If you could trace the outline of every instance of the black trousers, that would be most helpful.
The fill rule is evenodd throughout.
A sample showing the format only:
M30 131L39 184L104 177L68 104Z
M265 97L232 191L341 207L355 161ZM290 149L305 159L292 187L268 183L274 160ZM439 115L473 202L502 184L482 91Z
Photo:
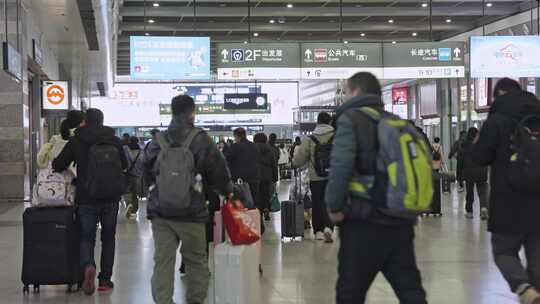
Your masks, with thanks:
M420 273L417 267L414 246L414 226L388 226L356 221L347 221L341 225L340 234L341 243L338 258L339 262L338 269L338 278L336 290L336 304L360 304L365 303L366 295L377 274L381 271L394 290L401 304L427 304L426 293L422 286Z
M258 209L261 214L261 219L262 219L262 213L260 195L260 191L261 183L258 181L248 181L251 193L255 203L255 207ZM264 221L265 220L261 220L261 234L265 233L265 226Z
M272 192L273 190L273 182L271 181L261 181L259 184L258 199L254 199L256 200L257 208L258 208L263 211L267 211L270 210L271 198L273 194Z
M329 218L327 208L325 201L325 193L327 181L312 181L310 183L312 206L312 224L314 233L319 232L324 232L324 228L332 228L333 226Z
M434 190L431 207L431 214L440 214L442 213L441 208L441 184L442 178L434 178L433 185L433 190Z
M479 197L480 203L480 208L488 208L488 186L486 181L480 182L466 181L466 212L473 213L473 208L475 197L474 193L475 185Z

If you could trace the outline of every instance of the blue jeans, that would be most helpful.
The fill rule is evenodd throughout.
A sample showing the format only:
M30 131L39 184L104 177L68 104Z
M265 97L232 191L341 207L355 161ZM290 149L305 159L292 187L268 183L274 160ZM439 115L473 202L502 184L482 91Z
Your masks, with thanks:
M112 203L100 205L80 205L78 208L78 213L81 231L80 242L80 264L83 269L91 265L95 266L94 250L96 239L97 226L98 222L101 224L101 237L102 247L100 263L100 273L98 277L100 282L108 282L111 278L113 269L115 253L115 238L119 205L118 203Z

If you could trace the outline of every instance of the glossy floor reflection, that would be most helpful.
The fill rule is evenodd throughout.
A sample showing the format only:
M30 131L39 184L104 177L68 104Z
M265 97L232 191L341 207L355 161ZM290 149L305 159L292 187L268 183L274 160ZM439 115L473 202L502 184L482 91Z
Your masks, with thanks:
M490 255L489 235L486 231L486 225L477 218L473 220L465 219L463 212L463 194L444 196L444 218L422 218L417 228L416 246L418 259L430 303L443 304L518 304L517 299L510 293L506 284L495 267ZM87 297L79 293L67 295L64 287L43 287L40 294L23 296L20 280L22 253L22 204L0 205L0 303L48 303L52 304L69 303L115 303L143 304L151 303L150 284L153 262L153 243L149 223L141 213L137 220L129 220L119 217L115 271L113 279L117 288L110 294ZM260 304L289 304L293 303L326 304L334 303L334 287L336 279L336 257L339 243L327 244L309 239L299 242L281 243L279 239L279 214L274 214L272 224L264 238L263 249L263 261L264 275L261 279L263 293ZM379 275L369 294L367 303L393 304L398 303L385 279ZM178 274L177 278L176 303L183 303L183 282ZM286 198L288 185L284 184L279 187L282 198Z

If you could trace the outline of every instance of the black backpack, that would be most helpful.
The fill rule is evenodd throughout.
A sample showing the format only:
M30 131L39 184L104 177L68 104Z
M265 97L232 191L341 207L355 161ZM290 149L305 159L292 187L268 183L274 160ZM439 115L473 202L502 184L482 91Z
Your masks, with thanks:
M86 187L90 198L101 200L112 200L120 198L125 191L127 186L126 178L123 171L120 153L121 153L113 143L105 141L101 141L91 146L88 155L88 166Z
M333 144L333 136L324 144L319 141L314 135L311 135L310 138L315 144L313 164L316 172L319 177L327 177L329 174L330 162L331 152Z
M507 180L511 188L517 192L532 194L540 194L540 116L529 116L518 122L515 130L511 138L510 157L506 174Z
M432 148L433 152L432 153L432 160L437 161L443 160L442 159L441 150L440 146L439 149L436 150Z

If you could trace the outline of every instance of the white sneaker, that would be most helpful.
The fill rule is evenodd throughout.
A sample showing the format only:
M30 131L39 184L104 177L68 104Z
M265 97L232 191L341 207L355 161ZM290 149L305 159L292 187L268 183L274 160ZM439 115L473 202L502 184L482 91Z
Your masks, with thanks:
M482 220L487 220L489 217L489 212L487 208L482 208L480 212L480 216Z
M474 217L473 213L467 212L465 215L465 217L469 219L473 219Z
M531 287L530 286L524 293L520 295L520 300L521 304L540 304L540 294L535 288Z
M324 239L326 243L333 243L333 236L332 238L333 233L332 229L328 228L325 228L324 231Z
M325 238L324 233L319 231L320 232L316 232L315 235L315 240L324 240Z

